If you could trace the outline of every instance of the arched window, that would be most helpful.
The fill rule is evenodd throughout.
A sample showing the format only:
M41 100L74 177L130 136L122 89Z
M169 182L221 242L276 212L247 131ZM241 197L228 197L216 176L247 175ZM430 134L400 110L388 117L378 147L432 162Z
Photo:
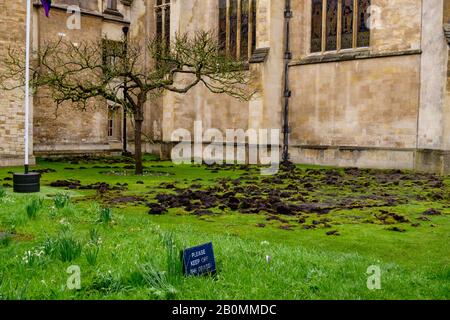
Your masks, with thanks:
M256 47L256 20L257 0L218 0L219 4L219 43L223 51L238 59L247 60L252 54Z
M312 0L311 39L311 52L334 51L344 49L349 49L361 47L368 47L370 44L370 32L368 25L370 14L369 9L371 0Z
M170 13L171 15L170 8L170 0L157 0L155 8L156 26L156 35L160 41L164 41L166 48L170 46Z

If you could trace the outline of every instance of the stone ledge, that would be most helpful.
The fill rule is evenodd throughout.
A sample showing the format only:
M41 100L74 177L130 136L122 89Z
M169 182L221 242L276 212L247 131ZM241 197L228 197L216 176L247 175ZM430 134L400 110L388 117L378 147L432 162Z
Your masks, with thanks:
M409 148L387 147L365 146L343 146L321 145L299 145L291 144L290 147L317 150L328 150L333 149L331 150L352 151L377 150L390 151L415 151L418 149L414 148Z
M422 50L409 50L393 52L373 53L368 50L360 50L356 51L336 53L317 55L308 56L291 62L289 67L296 66L305 65L326 63L348 61L356 60L371 59L391 57L405 56L412 55L418 55L422 54Z
M270 51L270 48L257 48L251 57L249 61L249 64L263 63L266 61Z

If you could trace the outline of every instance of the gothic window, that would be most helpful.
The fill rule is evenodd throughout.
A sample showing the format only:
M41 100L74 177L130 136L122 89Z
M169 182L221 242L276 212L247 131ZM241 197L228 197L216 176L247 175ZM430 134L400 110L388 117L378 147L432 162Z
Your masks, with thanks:
M111 108L109 108L108 113L108 137L110 138L114 137L114 133L115 125L114 127L115 117L115 111Z
M170 47L170 0L156 0L155 12L156 22L156 35L159 40L164 43L166 47Z
M337 29L338 25L337 21L338 13L338 0L327 0L326 21L326 51L330 51L337 50Z
M370 16L369 8L370 6L370 0L358 0L358 21L357 19L358 25L357 46L361 47L364 46L369 46L370 40L370 31L368 27L368 23Z
M115 140L119 139L120 122L120 118L118 115L118 110L119 110L116 106L110 105L108 105L107 129L107 135L110 140Z
M322 12L323 6L323 0L312 0L312 21L311 44L311 52L320 52L322 47L322 28L323 10Z
M256 48L256 16L257 0L218 0L219 6L219 44L222 50L235 58L245 60L249 59L249 58Z
M354 13L354 0L344 0L342 8L342 28L341 49L348 49L353 47L353 35Z
M370 44L370 31L368 27L368 20L370 17L369 9L371 0L312 0L311 37L311 52L335 51L343 49L348 49L362 47L368 47Z

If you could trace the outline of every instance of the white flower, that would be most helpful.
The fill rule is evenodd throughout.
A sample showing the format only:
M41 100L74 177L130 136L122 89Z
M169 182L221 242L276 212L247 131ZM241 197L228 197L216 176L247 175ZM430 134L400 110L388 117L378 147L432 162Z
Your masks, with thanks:
M271 244L267 241L262 241L260 244L263 246L267 246Z

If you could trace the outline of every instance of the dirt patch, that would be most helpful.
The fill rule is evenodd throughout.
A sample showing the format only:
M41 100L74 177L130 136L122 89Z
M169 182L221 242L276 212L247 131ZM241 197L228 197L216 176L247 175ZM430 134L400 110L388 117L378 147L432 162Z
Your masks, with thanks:
M400 227L395 226L393 227L387 228L386 230L394 232L398 232L402 233L406 232L406 229L404 229Z
M70 189L76 189L80 187L81 186L81 182L78 180L58 180L50 183L50 186L53 187L64 187Z
M149 209L150 207L149 214L152 215L162 215L167 213L168 211L166 208L160 205L155 203L150 203L152 204L148 204Z
M383 224L387 225L391 224L402 223L409 223L410 221L409 219L402 215L382 210L380 210L380 212L375 214L375 218Z
M34 236L30 234L26 234L18 233L17 234L13 234L13 239L20 242L27 242L32 241L34 240Z
M128 189L126 184L120 185L122 184L117 184L115 187L105 182L97 182L92 184L86 185L82 185L79 180L58 180L50 183L49 185L52 187L64 188L68 189L89 190L95 190L100 193L105 193L109 191L124 191Z
M31 171L34 172L38 173L42 175L42 174L53 173L58 172L54 169L48 168L44 168L40 169L36 169Z
M427 216L438 216L442 215L442 212L438 210L434 209L430 209L426 210L426 211L422 213L422 215Z
M65 157L55 157L42 159L46 162L64 162L76 165L79 164L96 164L100 162L108 164L120 164L125 163L132 164L134 163L134 159L130 157L108 157L100 156L86 155L81 156Z
M145 199L141 197L129 196L125 196L123 197L119 197L111 200L110 203L113 204L119 204L136 203L141 203L145 201Z

